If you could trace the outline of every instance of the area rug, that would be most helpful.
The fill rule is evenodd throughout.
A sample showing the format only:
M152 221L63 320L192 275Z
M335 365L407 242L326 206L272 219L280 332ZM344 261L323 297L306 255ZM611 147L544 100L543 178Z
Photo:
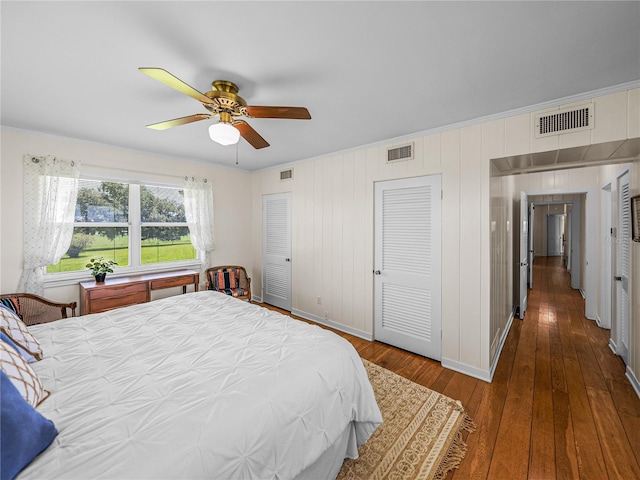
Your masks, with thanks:
M463 431L475 431L475 425L466 413L461 403L409 380L363 359L383 417L383 423L374 433L367 443L359 448L359 458L355 460L345 460L337 480L427 480L444 478L450 470L458 467L466 452L466 445L461 436Z

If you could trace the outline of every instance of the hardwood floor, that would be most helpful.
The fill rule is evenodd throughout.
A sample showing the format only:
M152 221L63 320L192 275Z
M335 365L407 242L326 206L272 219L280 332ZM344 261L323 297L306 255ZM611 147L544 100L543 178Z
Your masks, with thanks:
M640 400L624 375L624 363L608 348L609 332L584 317L584 301L579 292L570 288L569 274L561 265L559 257L538 257L534 263L534 288L530 293L528 310L524 320L514 319L491 384L444 368L439 363L379 342L371 342L336 331L351 342L362 357L422 385L461 401L477 425L476 432L465 435L469 451L458 469L445 478L458 480L475 479L640 479Z

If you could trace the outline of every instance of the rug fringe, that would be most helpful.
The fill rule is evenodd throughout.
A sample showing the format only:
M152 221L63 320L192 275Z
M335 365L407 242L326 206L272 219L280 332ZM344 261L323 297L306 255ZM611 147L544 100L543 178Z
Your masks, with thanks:
M443 480L450 470L457 469L467 453L467 447L466 443L462 437L462 433L465 431L471 433L476 430L476 426L472 419L465 413L461 426L456 434L452 443L444 458L438 467L433 477L434 480Z
M461 427L461 431L466 431L470 433L471 433L475 432L476 428L477 428L473 420L465 413L463 423Z

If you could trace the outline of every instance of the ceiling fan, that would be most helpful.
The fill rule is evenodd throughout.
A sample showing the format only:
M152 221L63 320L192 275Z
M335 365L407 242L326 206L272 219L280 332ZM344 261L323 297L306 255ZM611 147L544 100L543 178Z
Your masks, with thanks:
M249 106L243 98L238 95L238 88L234 83L224 80L216 80L212 82L212 90L202 93L195 89L162 68L146 67L139 67L140 71L172 88L197 100L212 113L206 114L197 114L148 125L147 128L162 130L202 120L219 117L219 121L208 128L211 139L223 145L236 144L241 136L256 149L268 147L269 143L245 121L237 118L242 116L251 118L308 119L312 118L306 108L302 107L272 106Z

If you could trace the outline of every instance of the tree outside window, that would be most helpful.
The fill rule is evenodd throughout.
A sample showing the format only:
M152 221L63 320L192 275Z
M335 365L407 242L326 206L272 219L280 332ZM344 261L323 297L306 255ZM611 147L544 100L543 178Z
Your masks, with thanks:
M141 185L81 179L76 207L74 232L69 249L58 263L47 267L47 274L85 270L85 265L90 257L100 256L117 262L119 267L128 266L134 268L141 265L164 264L196 259L196 252L191 243L185 216L182 190L172 187Z

